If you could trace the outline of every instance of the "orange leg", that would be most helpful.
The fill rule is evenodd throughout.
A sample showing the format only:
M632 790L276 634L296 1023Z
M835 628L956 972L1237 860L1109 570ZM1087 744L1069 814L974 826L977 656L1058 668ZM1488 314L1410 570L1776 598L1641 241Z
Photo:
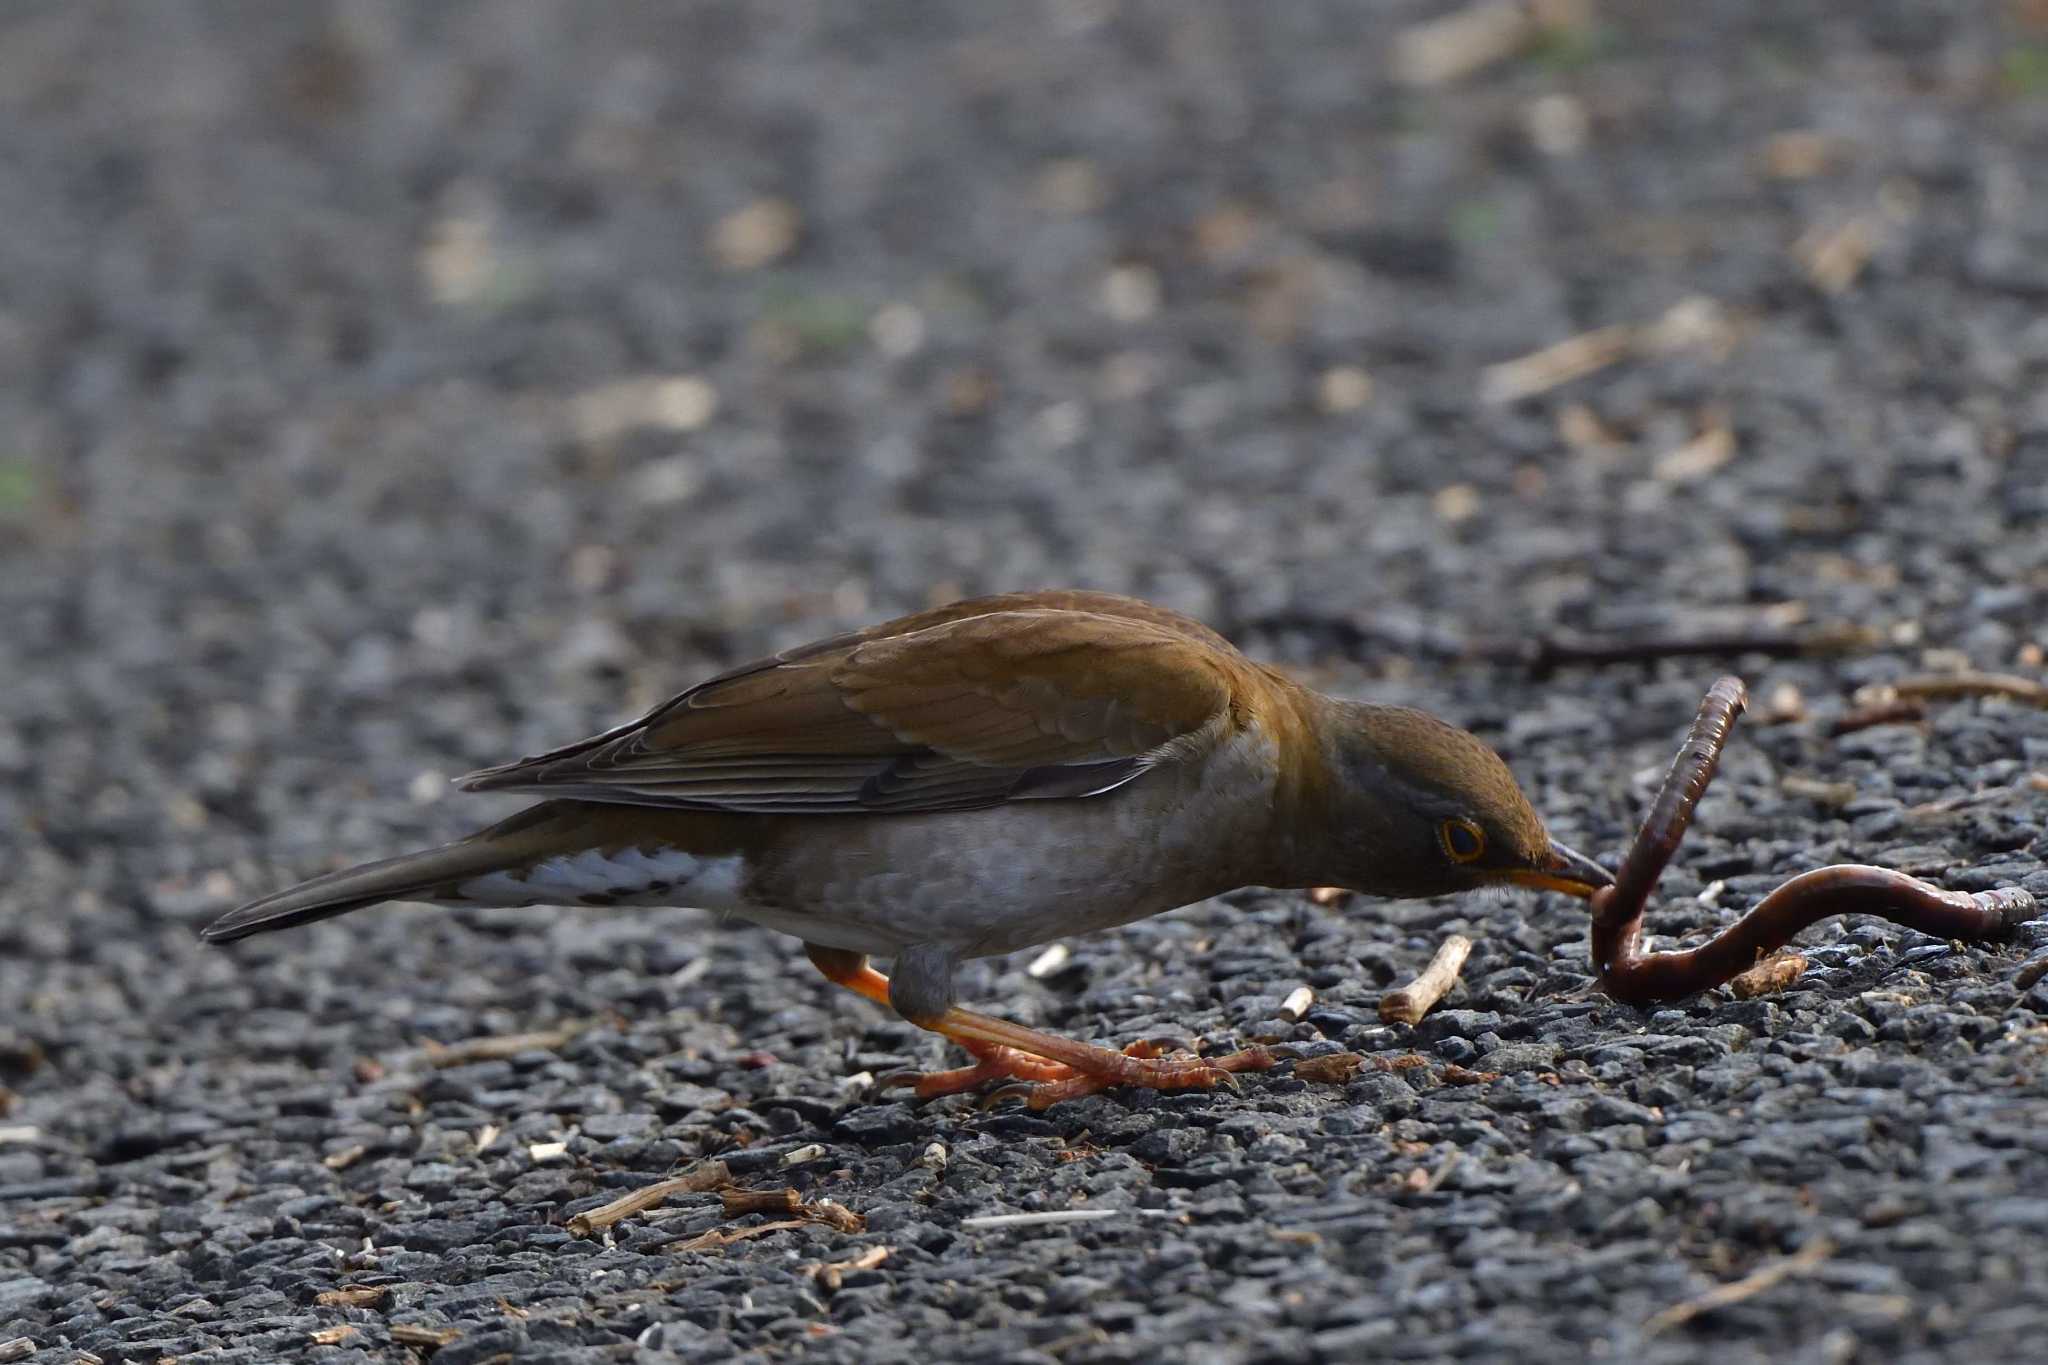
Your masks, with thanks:
M1120 1052L1073 1040L950 1005L934 1018L911 1021L958 1043L980 1060L975 1066L917 1076L913 1084L920 1099L951 1093L1002 1078L1042 1083L1021 1092L1034 1110L1115 1085L1160 1089L1211 1088L1232 1082L1233 1072L1268 1070L1282 1055L1259 1045L1217 1058L1168 1057L1160 1040L1146 1040ZM811 961L827 979L878 1003L890 1004L888 978L869 966L864 955L807 944ZM1022 1088L1006 1087L990 1098L1008 1097Z

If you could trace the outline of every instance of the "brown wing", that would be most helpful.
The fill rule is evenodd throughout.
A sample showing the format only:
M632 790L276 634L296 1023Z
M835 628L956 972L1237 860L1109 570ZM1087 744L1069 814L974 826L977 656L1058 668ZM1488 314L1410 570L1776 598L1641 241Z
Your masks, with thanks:
M463 778L471 790L519 790L598 801L775 813L922 812L979 807L1011 800L1081 797L1111 790L1154 766L1203 753L1237 726L1250 667L1225 641L1199 624L1143 603L1099 594L1045 594L969 601L787 652L703 683L626 726L566 748ZM1127 610L1108 612L1065 606L1073 600Z

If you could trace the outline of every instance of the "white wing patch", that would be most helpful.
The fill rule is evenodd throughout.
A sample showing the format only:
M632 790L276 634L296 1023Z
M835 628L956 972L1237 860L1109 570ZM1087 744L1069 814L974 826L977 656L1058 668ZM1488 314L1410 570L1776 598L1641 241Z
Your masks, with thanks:
M464 902L502 907L591 904L682 907L722 910L740 909L747 869L742 855L703 857L667 847L650 851L631 847L614 850L595 849L549 858L527 869L492 873L461 883L456 891Z

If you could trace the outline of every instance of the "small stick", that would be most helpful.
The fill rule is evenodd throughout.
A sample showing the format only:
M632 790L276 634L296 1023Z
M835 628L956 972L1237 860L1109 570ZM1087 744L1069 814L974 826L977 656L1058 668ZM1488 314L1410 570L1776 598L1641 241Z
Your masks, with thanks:
M2002 696L2033 707L2048 708L2048 685L2022 676L1972 671L1954 673L1915 675L1890 683L1890 691L1897 696L1942 700L1978 696Z
M1925 718L1925 706L1917 700L1892 696L1886 699L1857 707L1837 718L1828 728L1829 735L1836 738L1865 729L1896 723L1915 723Z
M1129 1216L1178 1219L1185 1216L1173 1210L1136 1208L1087 1208L977 1216L962 1219L958 1226L963 1230L981 1230L998 1228L1044 1226L1091 1222Z
M1452 988L1473 946L1472 940L1454 933L1445 940L1426 969L1411 983L1382 997L1379 1007L1382 1022L1416 1025Z
M2040 913L2032 894L2017 887L1974 893L1950 891L1894 870L1851 864L1823 867L1789 879L1723 932L1692 949L1646 952L1642 945L1642 916L1652 889L1683 836L1696 805L1712 777L1731 728L1747 699L1741 679L1723 676L1710 689L1615 882L1591 897L1593 965L1601 986L1611 997L1632 1005L1674 999L1729 982L1821 919L1847 912L1869 913L1938 937L1971 940L1999 937Z
M712 1160L683 1174L637 1190L598 1208L571 1217L566 1227L572 1234L580 1237L607 1228L629 1216L657 1206L676 1194L703 1192L720 1188L733 1182L730 1171L724 1162Z
M793 1187L774 1190L754 1190L733 1188L720 1191L724 1216L730 1219L758 1213L792 1215L801 1211L801 1196Z
M0 1362L16 1362L25 1360L37 1352L38 1347L32 1338L21 1336L0 1342Z
M592 1026L591 1020L573 1022L551 1030L474 1038L445 1045L428 1039L423 1048L427 1060L436 1067L448 1067L478 1061L508 1059L528 1051L553 1051L561 1048Z
M396 1344L434 1349L450 1345L461 1337L461 1330L454 1328L439 1328L415 1324L401 1324L390 1327L390 1338Z
M1723 1284L1699 1296L1658 1312L1645 1322L1642 1333L1647 1337L1684 1324L1705 1313L1742 1302L1770 1289L1788 1278L1809 1272L1834 1252L1834 1246L1825 1239L1816 1238L1791 1255L1777 1259L1738 1280Z

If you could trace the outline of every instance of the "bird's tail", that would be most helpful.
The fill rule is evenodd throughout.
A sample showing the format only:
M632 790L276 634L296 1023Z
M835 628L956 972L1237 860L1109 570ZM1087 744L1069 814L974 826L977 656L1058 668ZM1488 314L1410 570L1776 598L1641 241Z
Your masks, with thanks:
M303 925L394 899L461 900L460 887L473 879L526 865L573 841L577 820L569 802L546 802L457 842L332 872L242 905L202 929L200 937L208 943L226 943L261 933Z

